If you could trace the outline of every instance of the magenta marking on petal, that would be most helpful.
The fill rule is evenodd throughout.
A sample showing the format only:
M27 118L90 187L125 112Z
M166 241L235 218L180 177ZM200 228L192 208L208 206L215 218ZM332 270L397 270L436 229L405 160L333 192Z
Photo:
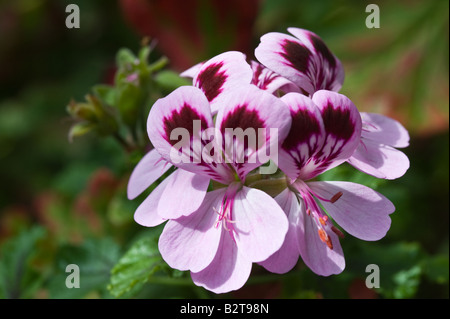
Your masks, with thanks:
M257 132L259 128L265 128L265 124L263 120L259 116L257 110L248 110L245 104L235 108L232 112L230 112L222 122L220 130L224 134L226 128L234 129L235 128L240 128L244 131L249 128L253 128Z
M283 40L285 41L281 44L283 48L284 52L279 54L283 57L291 64L289 65L302 73L306 73L308 69L309 60L311 53L307 48L297 42L288 40Z
M234 154L233 163L234 161L238 170L242 167L241 163L245 163L248 159L248 156L246 150L250 149L257 150L261 147L262 141L266 140L269 136L259 136L259 134L264 134L266 130L262 131L258 129L265 129L265 123L259 116L257 110L248 110L247 105L245 104L237 107L225 117L221 124L220 130L225 138L225 144L230 136L228 134L233 134L234 129L242 129L243 132L249 132L251 136L253 131L257 140L251 142L248 134L238 134L232 137L234 146L231 145L225 146L228 153ZM233 151L236 146L237 148L236 152ZM232 131L227 132L227 128ZM239 156L243 154L243 158Z
M334 136L339 139L346 141L351 138L355 131L355 125L351 118L351 114L349 109L341 110L343 109L336 109L329 103L322 111L322 116L325 127L326 133Z
M252 64L253 70L253 75L252 84L256 85L258 87L263 90L267 90L268 86L276 79L280 76L266 68L264 68L261 64L257 63L253 63L255 64Z
M253 64L252 62L253 74L252 84L257 85L258 85L259 81L259 77L260 77L262 73L264 68L263 67L261 64L254 62Z
M201 115L196 112L191 106L185 103L182 108L178 111L173 111L169 117L165 117L163 121L164 125L164 130L166 135L166 139L171 145L175 145L179 140L171 140L170 138L172 130L179 128L185 128L189 132L190 136L194 136L194 134L198 134L198 132L194 132L194 121L199 119L201 124L200 126L201 130L207 129L208 125L206 119Z
M197 81L198 87L203 90L207 98L210 102L219 95L222 91L222 87L225 82L227 77L224 71L220 72L221 67L222 69L223 63L221 62L216 64L212 64L198 74Z
M329 102L326 107L322 111L322 117L324 124L326 135L334 137L333 142L325 142L321 150L314 155L316 164L320 164L314 172L314 176L320 173L325 169L340 155L347 142L351 139L355 132L355 124L351 118L351 113L349 109L334 108Z
M289 133L281 146L286 150L292 150L296 148L300 143L304 143L308 141L311 137L311 135L316 134L316 135L320 134L320 125L316 118L307 110L301 109L295 113L291 111L292 125Z
M330 67L334 68L336 65L336 60L335 58L324 42L318 37L312 34L310 34L310 39L316 51L320 53L328 63Z

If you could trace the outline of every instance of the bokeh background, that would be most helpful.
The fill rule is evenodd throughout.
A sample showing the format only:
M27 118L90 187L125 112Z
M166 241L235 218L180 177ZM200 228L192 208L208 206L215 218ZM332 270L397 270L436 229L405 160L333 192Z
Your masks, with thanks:
M0 298L380 298L449 298L449 2L445 0L423 1L413 0L389 1L207 0L98 0L94 1L38 0L0 1ZM105 101L110 101L108 93L118 89L123 99L144 92L142 115L147 113L151 102L184 82L174 74L226 50L241 50L251 58L261 35L273 31L285 32L291 26L306 28L320 35L345 66L346 78L341 92L349 97L361 111L378 112L399 120L410 132L411 144L404 152L410 157L411 167L403 177L394 181L379 181L347 168L331 171L327 177L343 178L371 186L388 197L396 206L391 228L386 237L377 242L362 242L348 236L341 241L348 265L342 274L325 278L317 276L299 261L297 267L286 275L274 275L255 265L251 277L245 287L236 292L217 296L193 285L188 274L171 270L161 260L155 246L160 229L146 229L133 221L133 213L143 197L131 202L126 199L126 185L130 172L145 150L147 141L145 135L120 122L116 132L83 126L73 127L80 120L67 108L85 103L86 94L105 92ZM151 86L131 92L119 86L118 73L125 72L127 59L140 52L145 35L153 49L148 57L150 66L164 56L170 61ZM67 289L65 267L72 263L79 265L81 272L81 288ZM66 5L76 2L81 12L79 29L66 29ZM380 268L380 289L367 289L365 283L367 264L377 264ZM380 29L366 28L366 5L376 3L380 9ZM110 108L123 117L125 107L116 100Z

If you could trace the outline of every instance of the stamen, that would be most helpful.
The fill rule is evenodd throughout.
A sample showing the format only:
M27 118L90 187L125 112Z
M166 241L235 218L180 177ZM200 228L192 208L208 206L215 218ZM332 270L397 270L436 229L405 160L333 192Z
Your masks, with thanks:
M337 235L341 238L344 238L345 237L344 233L342 233L339 229L334 226L331 226L331 230Z
M331 203L334 203L344 194L340 191L334 195L330 200Z
M230 231L231 230L227 227L226 223L227 225L227 221L223 222L225 223L222 223L223 226L226 231Z
M319 229L318 232L320 238L323 242L327 244L328 248L333 249L333 245L332 244L331 239L326 233L323 229Z
M319 221L321 224L321 225L325 226L326 224L327 218L328 220L327 216L322 216L324 217L319 217Z

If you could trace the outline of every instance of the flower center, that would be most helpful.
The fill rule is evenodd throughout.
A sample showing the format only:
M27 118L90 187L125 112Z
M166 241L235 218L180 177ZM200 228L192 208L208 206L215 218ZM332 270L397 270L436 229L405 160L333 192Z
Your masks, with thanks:
M344 234L337 228L331 222L326 214L321 207L317 204L316 198L326 202L335 203L343 195L342 191L335 194L329 199L321 197L311 190L309 186L303 181L297 178L290 186L293 191L297 194L299 200L302 199L305 205L305 210L308 218L312 218L317 229L317 232L321 241L327 245L329 249L333 249L333 244L331 238L328 233L330 230L343 239Z
M233 220L233 211L234 201L236 194L242 186L242 184L238 182L234 182L229 185L220 205L219 209L214 208L218 216L215 226L217 229L220 225L228 232L234 241L234 231L235 233L234 225L236 221Z

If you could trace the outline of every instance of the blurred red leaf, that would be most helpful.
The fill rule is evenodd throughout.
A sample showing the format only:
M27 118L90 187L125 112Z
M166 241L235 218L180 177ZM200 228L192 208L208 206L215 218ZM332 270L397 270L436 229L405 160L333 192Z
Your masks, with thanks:
M206 1L196 0L186 0L182 1L172 0L119 0L125 18L137 32L144 36L149 36L156 39L158 47L170 60L173 68L179 71L186 69L203 60L210 58L212 54L217 54L229 50L235 50L247 53L251 52L251 41L253 24L257 16L259 5L259 0L248 0L244 1L234 0L223 1L219 0ZM213 37L216 41L210 41ZM208 21L204 20L206 16Z

